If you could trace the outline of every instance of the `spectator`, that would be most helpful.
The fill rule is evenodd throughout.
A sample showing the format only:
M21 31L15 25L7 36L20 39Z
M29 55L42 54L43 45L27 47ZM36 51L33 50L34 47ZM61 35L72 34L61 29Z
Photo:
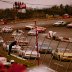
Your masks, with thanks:
M13 41L9 46L9 50L8 54L9 56L12 48L12 46L13 46L17 44L17 41Z

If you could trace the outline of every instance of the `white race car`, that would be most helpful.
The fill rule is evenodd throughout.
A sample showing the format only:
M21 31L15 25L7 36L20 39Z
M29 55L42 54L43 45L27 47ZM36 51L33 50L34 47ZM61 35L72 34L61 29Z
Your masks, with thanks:
M63 26L67 24L65 21L58 21L54 23L53 26Z
M68 24L67 25L68 28L72 28L72 23L70 23Z
M28 24L30 25L26 25L25 28L27 30L34 29L35 27L35 25L33 24Z
M37 30L33 29L29 31L28 34L28 35L35 36L36 35L36 31Z
M13 28L9 26L6 26L2 28L1 31L2 32L8 32L6 33L11 32L13 31Z
M12 37L16 36L20 36L24 34L25 33L21 30L16 30L12 33Z
M38 51L32 50L34 51L30 50L20 50L18 54L20 55L18 56L21 56L25 58L36 58L36 59L40 58L40 53L36 52Z

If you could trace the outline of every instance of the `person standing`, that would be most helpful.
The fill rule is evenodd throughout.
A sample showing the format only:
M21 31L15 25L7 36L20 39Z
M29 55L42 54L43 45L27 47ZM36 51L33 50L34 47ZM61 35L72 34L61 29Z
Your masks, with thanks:
M11 41L11 45L10 43L9 48L8 55L10 55L12 47L13 46L17 44L17 41L13 41L12 43Z

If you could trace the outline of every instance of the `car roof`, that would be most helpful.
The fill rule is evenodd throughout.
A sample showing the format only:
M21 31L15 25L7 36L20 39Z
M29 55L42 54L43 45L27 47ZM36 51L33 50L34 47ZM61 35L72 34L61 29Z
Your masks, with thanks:
M59 22L66 22L64 21L56 21Z
M57 48L59 52L65 52L63 51L68 52L72 52L70 49L62 48Z
M25 50L21 51L24 52L26 54L37 54L37 51L33 50L35 51L31 50Z
M29 25L25 25L28 26L34 26L36 24L27 24Z
M11 26L5 26L2 28L11 28Z
M42 42L39 42L38 44L38 48L41 49L52 49L49 45L48 43L43 43L42 45Z

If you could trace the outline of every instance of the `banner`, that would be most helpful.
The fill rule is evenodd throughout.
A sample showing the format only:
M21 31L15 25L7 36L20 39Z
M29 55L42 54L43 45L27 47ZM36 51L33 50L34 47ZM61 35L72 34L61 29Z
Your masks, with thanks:
M26 9L26 4L22 2L15 2L13 5L14 8L19 9Z
M20 5L20 9L26 9L26 3L25 5L24 3Z

